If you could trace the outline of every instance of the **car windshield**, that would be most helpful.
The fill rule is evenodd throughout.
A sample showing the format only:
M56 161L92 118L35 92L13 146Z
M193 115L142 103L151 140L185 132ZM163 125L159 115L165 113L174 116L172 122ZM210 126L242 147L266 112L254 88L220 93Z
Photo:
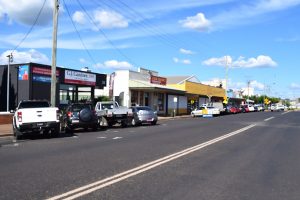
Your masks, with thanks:
M101 108L102 110L109 109L113 109L113 103L109 104L101 104Z
M20 109L29 108L39 108L46 107L50 107L49 103L46 101L31 101L29 102L24 102L20 103L19 107Z
M73 112L78 112L83 109L86 108L90 109L90 111L92 107L91 104L74 104L72 107Z
M136 107L136 110L139 111L141 110L146 111L152 111L152 109L148 107Z
M215 107L210 106L206 107L209 109L213 109Z

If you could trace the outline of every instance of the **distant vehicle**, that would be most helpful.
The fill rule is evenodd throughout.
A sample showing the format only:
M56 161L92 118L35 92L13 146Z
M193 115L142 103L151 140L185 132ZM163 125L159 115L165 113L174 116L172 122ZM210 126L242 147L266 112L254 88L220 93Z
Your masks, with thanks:
M72 103L66 108L64 113L62 117L63 125L63 130L64 128L66 132L72 132L74 129L79 128L83 128L88 131L88 128L92 128L95 132L97 130L98 126L98 118L92 104L84 103Z
M248 103L248 108L250 112L254 112L255 110L253 105L249 104Z
M274 111L284 111L284 105L278 104L272 104L270 110L271 108L272 113Z
M259 112L264 111L264 106L261 104L255 104L254 107L255 111Z
M36 100L27 100L25 101L20 101L14 113L13 120L13 132L16 139L20 139L24 134L29 133L39 133L48 134L49 132L54 136L58 136L60 132L60 121L59 119L60 115L58 107L50 107L50 103L48 101Z
M231 105L227 105L226 108L226 113L229 114L235 114L240 112L238 108L236 107Z
M203 106L207 106L211 107L218 108L221 114L226 112L226 108L223 104L222 102L212 102L210 103L201 105Z
M203 116L204 112L202 111L207 110L207 114L216 115L220 115L220 110L217 108L209 106L202 106L198 108L197 108L191 112L191 116L194 117L199 116Z
M246 113L250 112L248 105L241 105L240 109L242 113Z
M135 126L145 123L148 123L154 125L156 124L158 120L157 113L151 108L147 106L134 106L136 107L131 107L133 113L133 117L131 123L134 127Z
M133 116L132 109L130 109L126 107L119 106L118 102L112 101L107 101L103 102L97 102L95 108L99 121L101 127L105 126L109 126L110 127L116 124L121 124L122 127L126 127L129 123L130 125L133 118Z

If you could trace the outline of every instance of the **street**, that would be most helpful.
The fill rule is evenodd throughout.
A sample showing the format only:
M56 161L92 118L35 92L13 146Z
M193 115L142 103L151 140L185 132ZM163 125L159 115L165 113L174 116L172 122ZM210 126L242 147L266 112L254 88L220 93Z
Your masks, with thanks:
M278 200L287 199L299 199L300 195L299 187L300 179L300 123L300 112L257 112L242 114L237 114L211 118L190 118L159 121L157 126L145 126L122 128L114 128L92 132L75 131L75 135L56 138L49 138L41 137L25 139L12 144L7 144L0 147L0 199L91 199L189 199L193 200L198 199L216 200L227 199L233 200L246 199Z

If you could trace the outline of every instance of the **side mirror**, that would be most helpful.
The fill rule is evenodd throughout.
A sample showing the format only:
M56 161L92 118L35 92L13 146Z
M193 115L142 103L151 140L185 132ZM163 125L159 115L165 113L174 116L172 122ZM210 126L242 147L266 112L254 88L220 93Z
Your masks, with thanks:
M14 110L10 110L10 112L12 115L15 111Z

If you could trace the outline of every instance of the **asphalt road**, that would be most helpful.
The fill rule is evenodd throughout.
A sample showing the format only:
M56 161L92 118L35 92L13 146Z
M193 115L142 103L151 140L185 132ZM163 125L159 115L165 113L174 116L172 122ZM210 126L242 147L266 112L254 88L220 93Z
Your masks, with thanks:
M126 128L115 128L104 131L92 132L85 132L77 131L74 136L67 136L59 138L45 138L41 137L29 138L14 144L3 145L0 149L0 199L44 199L48 198L59 199L68 198L91 199L193 199L206 199L210 200L229 199L269 199L276 200L300 198L299 186L300 182L300 112L265 112L231 115L213 118L193 118L162 121L157 126L146 126Z

